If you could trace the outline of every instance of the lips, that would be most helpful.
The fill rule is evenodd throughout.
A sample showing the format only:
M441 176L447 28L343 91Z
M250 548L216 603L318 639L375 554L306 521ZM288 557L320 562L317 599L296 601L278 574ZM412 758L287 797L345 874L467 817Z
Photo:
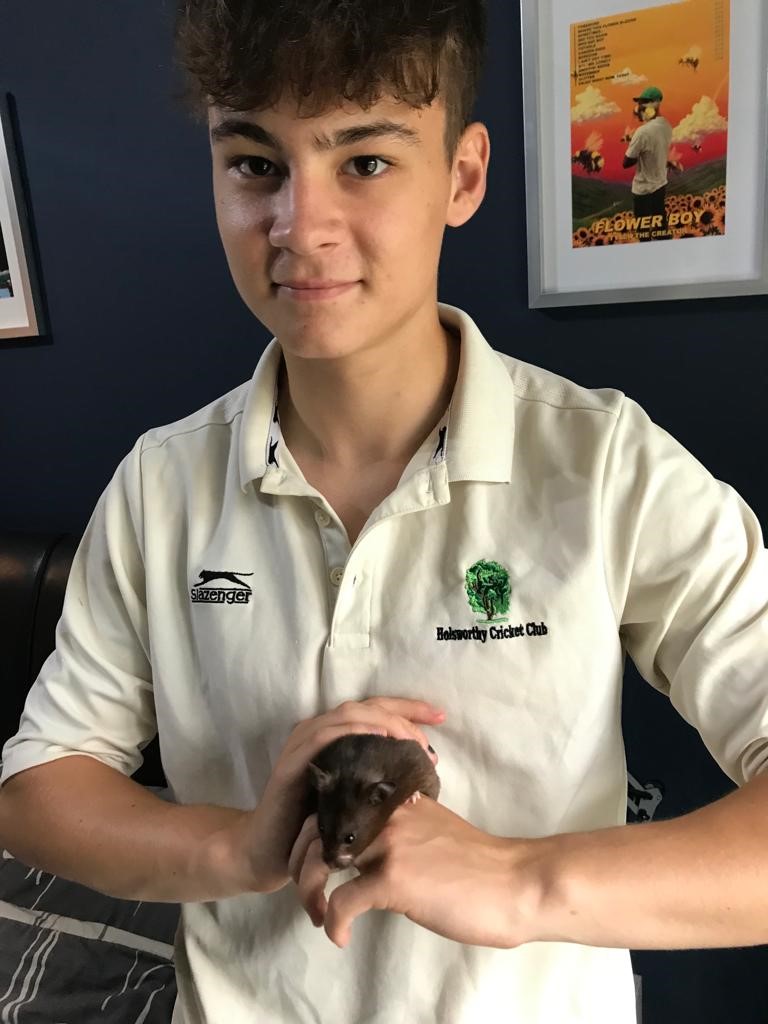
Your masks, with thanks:
M305 280L274 282L279 286L289 287L295 290L318 289L329 289L348 284L355 283L350 281L338 281L314 279Z
M321 302L334 299L352 292L360 282L354 281L328 286L318 287L314 281L310 287L303 281L300 286L288 284L288 283L276 285L278 296L294 302L305 303Z

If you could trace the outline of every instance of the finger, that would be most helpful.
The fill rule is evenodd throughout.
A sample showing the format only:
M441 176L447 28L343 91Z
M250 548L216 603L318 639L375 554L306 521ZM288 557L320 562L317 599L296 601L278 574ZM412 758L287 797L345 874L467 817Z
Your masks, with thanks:
M387 736L394 738L415 740L430 755L430 743L427 735L409 722L397 716L390 715L384 711L376 712L373 708L369 708L360 719L360 713L356 712L357 717L337 723L330 723L319 729L315 728L314 732L300 741L294 740L291 744L287 744L283 754L286 772L292 775L301 771L314 756L336 739L349 734L373 734Z
M392 697L375 696L360 702L366 705L377 704L390 713L409 720L426 724L432 724L436 718L445 717L445 711L436 705L423 701Z
M350 941L353 921L358 917L370 909L389 909L388 887L382 875L377 873L359 876L337 887L332 894L326 908L324 921L326 934L340 948L344 948Z
M428 724L438 724L445 716L445 711L426 701L417 701L401 698L375 696L361 701L346 701L322 716L330 724L336 725L340 716L344 724L372 721L368 712L373 711L374 716L373 723L380 725L392 716L410 721ZM289 740L296 740L295 746L301 743L309 736L313 734L319 720L315 717L299 722L294 728ZM378 712L378 708L385 712L384 720Z
M319 838L312 841L308 848L301 868L297 885L299 898L305 910L315 925L322 924L327 907L327 902L324 895L325 887L331 871L322 859L322 845Z
M317 813L308 816L294 843L288 862L289 872L294 881L298 885L301 872L308 849L312 841L319 838Z
M328 726L314 733L297 745L286 746L281 755L281 761L283 777L293 780L304 777L308 762L325 747L336 739L352 734L373 734L385 736L389 734L385 728L363 723Z
M426 702L405 701L398 698L375 697L367 699L363 704L379 706L393 717L388 727L388 734L396 738L414 738L429 753L429 738L423 730L412 723L417 722L434 725L443 723L445 712L437 707ZM415 705L414 710L408 713L408 705Z
M413 701L399 698L373 697L361 702L343 702L331 715L340 714L346 720L360 721L363 715L367 721L368 715L373 714L372 724L376 728L386 729L386 735L400 739L415 739L428 753L429 737L413 721L437 724L446 716L443 711L423 701Z
M394 835L408 820L412 816L417 815L428 816L433 814L433 808L440 807L440 815L447 809L425 794L421 794L415 805L406 801L399 805L390 815L384 827L379 833L361 852L354 856L352 864L356 869L362 872L383 861L391 848Z

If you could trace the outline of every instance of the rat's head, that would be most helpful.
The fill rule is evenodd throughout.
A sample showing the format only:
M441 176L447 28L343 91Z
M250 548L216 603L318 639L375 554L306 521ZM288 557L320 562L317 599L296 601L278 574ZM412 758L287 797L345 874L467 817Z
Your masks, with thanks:
M345 868L366 848L379 832L394 808L390 799L396 787L395 783L384 778L369 779L349 777L336 770L327 770L314 763L309 763L310 781L318 793L317 806L318 823L323 849L323 861L333 869Z

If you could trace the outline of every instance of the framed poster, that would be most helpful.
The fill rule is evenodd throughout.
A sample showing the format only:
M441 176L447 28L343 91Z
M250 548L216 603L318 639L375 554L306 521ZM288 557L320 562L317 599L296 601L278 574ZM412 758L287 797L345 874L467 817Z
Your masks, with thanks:
M758 0L521 0L530 308L768 293L768 5Z
M29 223L10 113L10 94L0 92L0 340L34 336L44 333L42 306L32 250Z

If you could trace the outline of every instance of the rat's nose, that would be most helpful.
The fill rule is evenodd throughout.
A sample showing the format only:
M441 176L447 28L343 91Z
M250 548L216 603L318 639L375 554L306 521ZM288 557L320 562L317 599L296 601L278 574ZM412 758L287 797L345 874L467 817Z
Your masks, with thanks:
M333 860L333 866L337 868L344 868L349 866L353 859L353 854L349 853L338 853Z

